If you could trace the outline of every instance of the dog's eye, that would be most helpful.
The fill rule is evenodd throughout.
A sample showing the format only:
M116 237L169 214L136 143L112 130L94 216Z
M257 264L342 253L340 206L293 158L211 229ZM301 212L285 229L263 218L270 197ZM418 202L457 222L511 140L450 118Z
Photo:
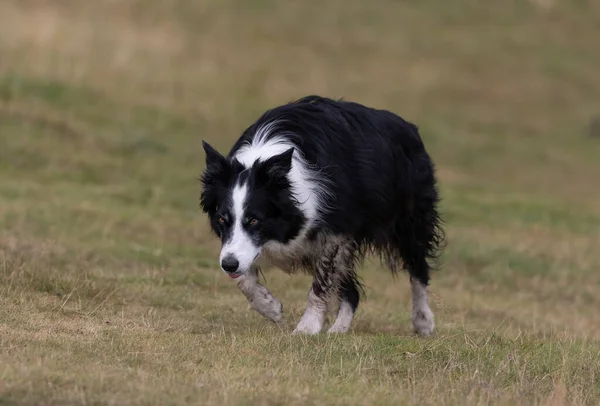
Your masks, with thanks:
M249 220L249 224L252 226L254 226L258 224L258 220L254 218L253 218Z
M221 224L225 224L225 218L223 217L219 217L218 220L219 223Z

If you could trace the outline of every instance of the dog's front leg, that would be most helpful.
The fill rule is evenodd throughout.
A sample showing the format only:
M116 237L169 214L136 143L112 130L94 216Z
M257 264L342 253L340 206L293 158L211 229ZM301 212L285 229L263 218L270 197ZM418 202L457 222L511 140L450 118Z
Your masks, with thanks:
M239 277L237 283L239 288L248 300L252 308L265 317L275 322L278 322L282 320L283 315L281 302L265 287L258 282L258 268L252 268L248 273Z
M322 330L328 305L327 297L322 292L315 289L316 281L314 281L308 296L307 306L303 315L295 330L294 330L292 334L307 334L312 335L317 334Z
M318 334L322 330L329 303L335 297L339 287L341 275L337 266L337 259L341 250L340 244L327 244L317 265L311 289L308 296L308 300L306 309L293 334L307 334L311 335Z

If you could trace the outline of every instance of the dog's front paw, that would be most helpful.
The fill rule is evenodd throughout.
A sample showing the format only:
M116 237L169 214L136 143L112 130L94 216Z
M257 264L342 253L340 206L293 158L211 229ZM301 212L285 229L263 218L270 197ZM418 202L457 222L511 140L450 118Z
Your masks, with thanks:
M267 294L260 294L251 301L252 308L266 318L271 320L277 323L283 319L283 308L282 304L279 300L269 293Z
M303 316L296 328L292 333L293 335L302 334L311 335L315 335L321 332L323 326L323 322L322 318L316 315L309 313Z
M320 333L320 328L316 328L315 326L299 325L293 330L292 335L315 335Z
M330 327L328 331L328 333L333 334L340 334L347 333L349 329L350 326L349 325L345 325L336 323Z

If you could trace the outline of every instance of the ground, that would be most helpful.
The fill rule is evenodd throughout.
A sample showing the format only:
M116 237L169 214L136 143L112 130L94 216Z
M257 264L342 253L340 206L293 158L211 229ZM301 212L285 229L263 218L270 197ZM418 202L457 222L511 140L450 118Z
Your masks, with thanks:
M590 127L600 114L600 2L546 0L487 2L464 0L450 6L442 2L344 1L317 2L150 0L77 1L7 0L0 2L0 404L410 404L596 404L600 403L600 139L591 136ZM297 337L290 334L304 309L310 278L265 269L266 284L284 303L285 323L279 328L252 312L232 281L218 269L218 245L198 208L199 178L204 165L202 138L224 151L264 109L312 93L345 98L391 110L418 124L438 171L449 243L431 283L431 299L437 327L435 336L426 340L412 335L410 323L410 288L406 275L393 278L373 260L361 270L367 293L348 336Z

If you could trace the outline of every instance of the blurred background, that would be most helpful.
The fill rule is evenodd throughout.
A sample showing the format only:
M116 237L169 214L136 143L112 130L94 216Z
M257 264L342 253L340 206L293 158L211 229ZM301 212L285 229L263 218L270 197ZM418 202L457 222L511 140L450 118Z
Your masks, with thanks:
M512 338L525 334L580 340L600 338L600 177L600 2L548 0L461 1L299 1L295 2L218 0L0 0L0 334L7 348L19 348L24 336L33 342L30 347L3 352L6 382L13 394L33 393L19 382L38 382L41 395L63 393L57 399L76 399L78 393L47 384L47 373L32 360L44 353L57 381L84 382L102 392L103 385L65 367L78 344L77 331L110 336L115 324L130 345L139 345L140 331L207 333L217 328L237 332L273 328L248 309L244 299L218 269L218 246L198 208L199 178L204 166L202 138L226 153L234 141L265 109L311 94L347 99L394 112L417 124L438 171L449 244L432 284L432 302L440 334L449 336L462 329L493 332ZM356 334L410 335L408 282L400 277L394 284L376 262L368 262L362 273L368 293L354 325ZM310 278L265 271L269 287L283 300L290 327L302 313ZM85 359L102 364L97 352L86 346ZM150 359L135 358L139 368L152 370ZM540 387L524 386L519 393L533 396ZM148 378L147 388L161 386Z

